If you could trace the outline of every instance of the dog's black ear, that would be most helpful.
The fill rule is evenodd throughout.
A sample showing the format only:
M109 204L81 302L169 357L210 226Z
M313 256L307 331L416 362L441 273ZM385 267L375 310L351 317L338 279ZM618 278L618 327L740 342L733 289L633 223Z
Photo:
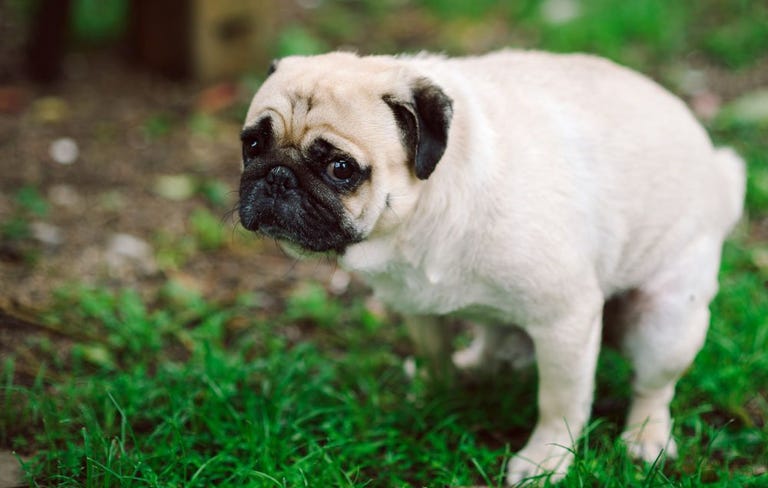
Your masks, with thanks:
M386 95L382 98L391 108L402 134L404 144L409 154L409 159L413 161L414 173L420 179L425 180L431 175L445 151L447 144L448 133L453 114L452 101L441 88L424 78L420 78L415 81L412 88L412 99L408 101L401 101L390 95Z
M268 70L266 77L268 77L274 73L277 69L279 61L278 59L273 59L270 64Z

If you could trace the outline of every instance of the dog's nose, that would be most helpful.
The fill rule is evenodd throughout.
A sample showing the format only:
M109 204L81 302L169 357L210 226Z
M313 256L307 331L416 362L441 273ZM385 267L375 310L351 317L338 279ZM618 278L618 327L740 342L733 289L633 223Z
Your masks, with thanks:
M270 170L265 179L269 186L274 191L283 191L296 188L298 183L296 176L292 170L285 166L276 166Z

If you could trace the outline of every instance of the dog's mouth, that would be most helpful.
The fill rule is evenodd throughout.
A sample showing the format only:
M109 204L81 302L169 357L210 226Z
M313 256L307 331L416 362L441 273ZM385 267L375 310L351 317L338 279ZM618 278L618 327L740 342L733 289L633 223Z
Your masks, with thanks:
M257 186L240 198L239 213L241 225L248 230L276 240L294 254L326 253L343 254L348 246L361 240L357 233L344 223L344 216L339 217L331 208L321 203L310 201L298 192L292 195L284 195L279 198L261 193Z
M294 250L308 252L326 252L330 250L322 249L313 249L311 244L302 240L297 234L277 225L264 224L266 225L261 225L256 228L248 229L257 234L277 241L282 247Z

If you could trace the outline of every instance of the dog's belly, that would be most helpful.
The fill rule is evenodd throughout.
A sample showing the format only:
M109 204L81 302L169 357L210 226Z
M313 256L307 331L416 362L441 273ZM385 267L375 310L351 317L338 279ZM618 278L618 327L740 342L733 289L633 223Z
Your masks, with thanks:
M453 315L461 318L483 323L515 323L522 308L517 297L482 280L456 274L446 271L446 275L439 277L429 276L420 269L405 266L393 272L379 274L363 273L363 276L372 288L377 297L399 313L410 315Z
M462 293L457 293L457 289L449 284L443 283L430 282L423 274L413 269L403 269L398 272L385 275L368 276L369 283L373 288L376 296L399 312L409 314L449 314L466 307L474 302L472 297L481 295L481 290L474 290L470 287L462 287Z

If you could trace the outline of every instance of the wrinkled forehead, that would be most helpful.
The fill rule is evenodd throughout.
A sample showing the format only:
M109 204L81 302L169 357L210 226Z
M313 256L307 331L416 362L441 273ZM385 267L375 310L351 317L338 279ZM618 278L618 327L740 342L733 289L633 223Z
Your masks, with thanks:
M367 120L378 104L378 100L362 90L341 90L318 85L308 88L288 84L276 89L271 89L264 93L260 91L254 98L246 119L246 126L252 125L266 116L271 117L273 130L276 136L287 142L300 143L311 131L333 129L344 132L345 125L351 129Z
M255 95L246 117L245 127L253 126L266 117L270 117L275 137L286 144L304 146L320 134L331 134L360 146L358 139L379 135L395 124L389 109L382 97L393 84L392 76L384 72L344 69L313 65L309 63L291 63L286 66L281 62L276 72L269 77Z

